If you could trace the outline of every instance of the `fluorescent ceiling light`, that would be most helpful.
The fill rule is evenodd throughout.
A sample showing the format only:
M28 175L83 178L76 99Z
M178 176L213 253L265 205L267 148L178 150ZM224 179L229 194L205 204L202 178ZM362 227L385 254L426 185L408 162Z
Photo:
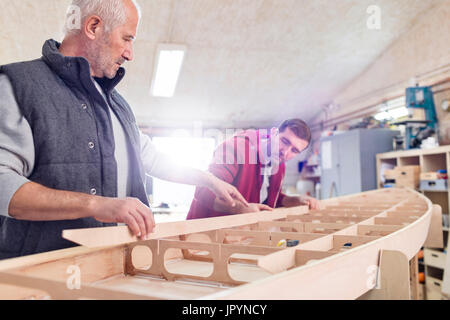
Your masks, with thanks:
M186 46L170 44L160 44L157 49L157 53L155 62L154 73L152 81L151 94L157 97L173 97L177 84L186 51Z
M383 111L375 115L375 119L379 121L387 120L391 118L391 117L389 113L385 111Z
M401 118L407 116L409 113L407 108L405 107L401 107L399 108L395 108L390 110L386 110L379 113L375 115L375 119L379 121L395 119Z
M391 109L396 108L405 107L406 103L406 98L407 97L403 96L402 97L390 100L386 103L386 105L387 109Z
M390 115L391 113L392 118L396 119L404 117L409 115L408 109L406 107L402 107L400 108L396 108L389 111Z

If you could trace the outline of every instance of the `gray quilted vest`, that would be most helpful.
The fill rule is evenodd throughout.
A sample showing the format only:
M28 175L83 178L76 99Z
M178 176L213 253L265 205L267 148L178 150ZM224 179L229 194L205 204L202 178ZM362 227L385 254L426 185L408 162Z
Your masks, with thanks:
M140 144L138 127L131 109L125 100L114 89L124 76L125 70L121 68L114 79L96 79L103 88L111 108L107 105L95 86L90 75L90 66L86 59L79 57L65 57L58 52L59 44L53 40L47 40L43 47L43 57L37 60L1 66L0 73L6 74L11 82L20 110L29 123L33 133L35 152L35 166L29 180L50 188L109 197L117 197L117 164L114 156L115 146L110 111L115 112L125 131L132 150L130 156L132 181L131 192L128 196L137 198L148 205L145 189L145 174L140 156ZM64 229L93 228L115 225L101 223L92 218L44 222L21 221L0 216L0 259L4 259L71 247L75 245L61 238L61 234Z

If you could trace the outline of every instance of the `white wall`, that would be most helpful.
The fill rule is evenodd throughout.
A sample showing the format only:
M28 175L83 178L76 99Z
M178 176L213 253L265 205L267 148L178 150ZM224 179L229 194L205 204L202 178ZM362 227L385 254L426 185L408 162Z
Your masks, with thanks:
M382 99L404 94L405 88L411 86L411 79L415 78L420 85L431 85L437 82L450 77L450 0L433 7L419 16L411 29L394 43L366 70L334 98L334 102L340 106L338 110L332 113L330 117L336 117L357 111L364 107L380 103ZM442 119L446 115L439 114Z

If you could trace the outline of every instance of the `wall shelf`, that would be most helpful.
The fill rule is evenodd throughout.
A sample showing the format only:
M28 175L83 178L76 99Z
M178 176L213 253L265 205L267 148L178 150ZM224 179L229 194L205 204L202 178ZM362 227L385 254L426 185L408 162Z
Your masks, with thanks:
M381 169L385 163L390 166L405 166L416 165L420 166L421 172L432 172L443 169L449 171L450 169L450 145L431 149L415 149L411 150L390 152L377 155L377 184L378 188L382 188L381 177ZM444 272L450 272L442 263L446 258L446 254L444 250L440 250L425 248L426 254L422 265L425 269L426 279L427 299L435 300L443 298L440 292L444 276ZM442 206L442 213L446 215L448 221L448 215L450 211L450 190L419 190L434 203ZM444 248L448 247L448 239L449 227L443 227Z

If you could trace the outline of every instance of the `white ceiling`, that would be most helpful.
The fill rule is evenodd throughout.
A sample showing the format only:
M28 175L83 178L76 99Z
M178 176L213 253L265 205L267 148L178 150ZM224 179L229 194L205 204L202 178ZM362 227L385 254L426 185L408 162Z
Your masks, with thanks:
M411 27L421 14L432 6L446 0L227 0L140 0L143 16L135 48L135 60L126 64L127 74L119 89L131 104L140 123L155 126L189 126L191 122L202 121L204 127L235 127L271 125L290 117L301 117L307 120L315 116L323 105L327 103L353 79L367 68L388 46ZM0 62L4 63L39 57L43 40L53 37L59 40L66 8L71 0L0 0L1 11L0 16ZM175 98L152 98L149 93L156 45L162 42L185 44L188 48ZM369 30L366 26L368 5L378 4L382 11L382 27L380 31Z

